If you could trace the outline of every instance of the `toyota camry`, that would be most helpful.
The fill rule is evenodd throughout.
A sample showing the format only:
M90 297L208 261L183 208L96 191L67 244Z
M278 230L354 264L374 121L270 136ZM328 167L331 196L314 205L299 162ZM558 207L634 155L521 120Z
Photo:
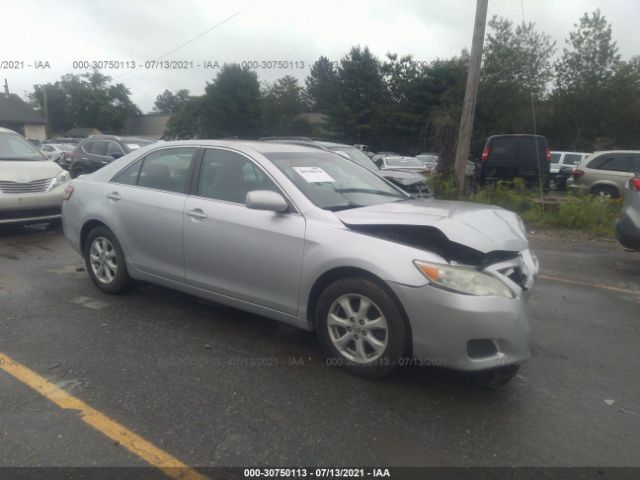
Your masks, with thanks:
M498 207L470 203L413 198L387 181L339 155L305 146L267 142L190 140L153 144L125 155L96 172L75 179L66 187L62 221L67 240L84 258L89 276L98 289L108 293L120 293L135 279L155 283L316 332L329 361L363 377L379 377L410 361L475 372L493 384L506 383L528 357L528 326L526 305L539 265L529 248L522 221L516 214Z

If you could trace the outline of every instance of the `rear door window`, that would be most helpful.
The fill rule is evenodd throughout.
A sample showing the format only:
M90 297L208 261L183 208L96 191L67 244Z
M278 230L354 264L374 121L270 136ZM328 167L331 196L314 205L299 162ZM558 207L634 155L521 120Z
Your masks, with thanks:
M489 161L491 164L506 165L512 165L516 157L517 147L517 143L515 137L505 137L501 138L492 139L490 146Z
M180 147L178 148L167 148L155 151L145 157L138 176L138 186L178 193L186 193L189 174L194 153L196 149L193 147Z
M519 167L533 169L537 169L539 164L544 167L546 160L545 158L547 145L542 138L536 137L522 136L524 137L519 137Z
M611 154L609 155L604 155L595 159L589 163L589 168L592 168L601 170L621 172L631 172L632 168L632 161L630 155L618 154Z

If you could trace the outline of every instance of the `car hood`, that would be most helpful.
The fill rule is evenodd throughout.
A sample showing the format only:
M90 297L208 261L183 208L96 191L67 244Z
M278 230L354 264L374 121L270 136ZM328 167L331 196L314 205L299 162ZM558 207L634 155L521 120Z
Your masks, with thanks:
M63 171L61 167L55 163L49 160L35 161L10 161L0 160L0 181L7 181L25 183L37 180L50 179L55 177Z
M385 178L392 179L401 184L402 185L412 185L417 183L426 182L426 177L418 173L413 173L408 171L394 170L381 170L377 172Z
M528 242L521 228L518 217L515 213L498 207L464 202L416 199L407 201L395 202L334 212L346 226L381 225L408 225L433 227L441 231L450 241L467 246L483 253L499 250L519 252L528 248Z

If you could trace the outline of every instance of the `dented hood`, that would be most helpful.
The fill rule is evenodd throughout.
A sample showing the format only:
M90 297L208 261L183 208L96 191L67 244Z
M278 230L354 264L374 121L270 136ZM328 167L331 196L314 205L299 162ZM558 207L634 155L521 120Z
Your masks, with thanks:
M340 211L335 213L346 226L381 225L408 225L433 227L441 231L450 241L464 245L484 253L498 250L511 251L521 251L527 248L528 242L515 213L498 207L464 202L414 199Z

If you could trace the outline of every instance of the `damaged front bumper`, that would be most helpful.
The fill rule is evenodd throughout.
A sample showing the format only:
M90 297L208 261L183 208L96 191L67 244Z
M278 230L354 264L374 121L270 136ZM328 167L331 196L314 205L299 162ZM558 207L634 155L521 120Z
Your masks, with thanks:
M536 258L527 250L510 262L502 262L486 267L484 271L495 275L503 280L514 293L514 298L503 298L495 296L477 296L448 291L429 284L417 287L389 282L390 287L403 305L411 327L413 357L419 365L440 366L457 370L478 371L524 362L529 357L529 327L526 306L538 267Z

